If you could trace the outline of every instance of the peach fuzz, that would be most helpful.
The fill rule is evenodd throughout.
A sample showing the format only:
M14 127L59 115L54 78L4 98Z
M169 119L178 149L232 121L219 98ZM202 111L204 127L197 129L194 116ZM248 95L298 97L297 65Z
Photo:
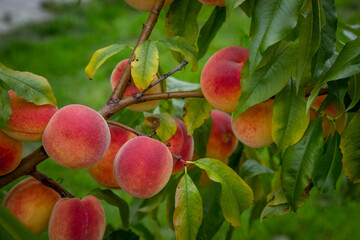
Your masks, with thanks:
M126 59L119 62L114 69L111 76L111 84L113 91L120 79L122 74L125 69L127 64L128 64L129 59ZM150 110L154 108L159 104L160 100L152 100L154 101L150 101L142 103L134 104L127 107L131 110L136 111L145 111ZM136 84L130 84L126 89L123 95L123 98L131 96L141 91L134 85ZM161 92L161 88L160 84L158 84L146 91L144 95L152 94ZM152 80L155 81L158 79L157 77Z
M241 142L248 146L255 148L260 148L268 145L273 142L272 135L272 120L273 104L273 100L271 99L251 107L239 116L236 120L232 120L232 128L235 135Z
M23 142L12 138L0 130L0 176L7 174L11 172L15 169L17 168L21 161L23 150Z
M153 5L155 2L155 0L125 0L130 6L140 11L145 11L150 12L152 9ZM165 0L163 7L163 8L170 4L174 0Z
M12 113L9 120L7 127L4 129L2 129L6 134L16 139L23 141L29 141L34 142L41 141L42 134L50 119L54 115L58 108L48 104L40 105L36 105L20 97L12 90L9 91L10 102Z
M75 169L86 168L101 160L105 154L109 146L111 138L109 128L105 120L98 112L86 106L74 104L66 106L57 111L52 118L44 131L42 140L44 148L50 158L60 165L68 168Z
M59 194L54 190L44 185L40 182L34 178L30 177L20 182L11 189L6 196L3 202L5 207L23 224L31 231L37 234L42 232L46 230L48 226L49 219L53 208L57 201L61 198Z
M120 186L125 192L134 197L141 198L150 198L162 190L169 180L173 169L173 158L168 148L161 142L145 136L141 136L128 140L120 149L114 161L114 174L117 181Z
M49 240L70 240L75 239L98 240L102 239L105 231L106 223L105 214L102 206L100 202L96 197L90 195L83 198L82 200L75 198L66 199L64 198L58 201L54 207L49 223L49 231L48 229Z
M200 2L207 5L214 5L221 6L225 6L225 0L199 0L199 2Z
M339 111L338 104L334 102L332 102L328 104L322 112L333 118L339 117L338 116L342 113L340 112ZM330 130L331 128L331 134L334 134L334 129L333 125L330 121L326 116L323 116L322 125L323 137L325 137L329 135ZM345 127L346 120L346 116L344 113L342 116L335 120L336 128L337 131L341 134ZM312 106L316 109L319 109L323 101L326 99L327 95L321 95L316 98ZM312 120L319 116L312 108L310 111L310 119ZM344 104L341 108L341 110L343 113L345 109Z
M221 49L212 56L210 58L205 65L202 71L200 82L202 91L207 101L214 107L219 110L226 112L234 112L241 92L241 76L240 76L243 66L249 55L248 49L238 46L232 46Z
M168 142L170 143L169 149L174 155L182 157L182 160L187 161L191 161L193 157L194 147L194 142L193 137L187 134L187 131L186 126L184 122L175 117L172 118L175 120L177 126L177 130L176 132ZM177 173L185 169L183 163L175 159L173 159L174 163L173 170L173 174Z
M109 147L104 157L98 162L88 167L88 171L94 180L95 180L102 185L108 188L120 188L114 176L114 170L113 165L115 157L117 153L124 143L130 139L136 137L136 135L119 127L114 126L110 126L111 142Z

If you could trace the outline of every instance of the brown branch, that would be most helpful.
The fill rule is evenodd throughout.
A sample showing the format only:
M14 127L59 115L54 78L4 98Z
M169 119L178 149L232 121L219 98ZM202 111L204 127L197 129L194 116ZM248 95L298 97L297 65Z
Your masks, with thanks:
M145 136L144 134L126 125L113 121L107 120L107 122L108 124L116 126L124 129L128 131L133 133L138 136Z
M48 156L45 151L43 147L44 146L41 146L32 153L27 156L23 158L20 164L15 170L10 173L0 177L0 188L10 183L18 178L23 176L26 175L30 175L30 173L36 169L36 165L48 158Z
M75 197L71 194L64 188L58 183L52 179L48 177L44 174L36 170L34 170L29 174L38 180L43 184L53 189L59 193L62 198L69 197L67 198L72 198Z

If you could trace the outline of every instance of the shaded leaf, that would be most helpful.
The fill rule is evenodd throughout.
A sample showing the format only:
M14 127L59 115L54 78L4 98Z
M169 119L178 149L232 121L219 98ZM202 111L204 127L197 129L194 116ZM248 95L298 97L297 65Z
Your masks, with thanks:
M350 79L348 87L348 92L352 100L348 107L347 107L346 111L347 111L353 108L360 100L360 77L355 75Z
M234 9L241 5L245 0L225 0L226 14L226 19L228 20L230 16Z
M2 85L1 80L0 83L0 113L1 111L0 118L0 128L4 128L8 125L7 124L12 112L11 109L10 102L10 98L8 92Z
M140 237L130 230L129 231L121 230L117 230L113 232L110 235L104 239L107 240L136 240L140 239Z
M289 205L287 204L280 204L282 205L270 206L266 206L263 210L261 214L260 221L261 223L263 219L270 218L275 216L279 216L284 215L290 212Z
M293 210L296 211L304 194L308 194L305 191L311 180L315 162L318 161L323 153L323 140L321 122L322 124L322 118L318 118L312 121L311 121L304 135L300 141L286 150L283 156L281 178L282 185L288 201Z
M342 159L344 171L349 180L354 183L359 183L360 181L360 130L359 132L360 126L360 115L356 114L345 129L341 137L340 146L341 151L343 155Z
M212 106L207 102L205 98L190 98L185 102L184 109L184 116L183 118L186 125L188 135L193 135L195 129L200 127L206 120L210 115L211 109L212 111Z
M170 76L166 80L167 82L166 89L168 92L183 91L191 91L200 89L200 84L196 83L191 83L179 80L174 78Z
M126 125L130 127L134 128L145 121L145 118L143 112L133 111L127 108L125 108L115 114L111 119L115 121Z
M107 59L116 54L122 50L128 47L128 46L121 44L114 44L107 47L97 50L92 56L89 63L88 64L85 69L85 72L89 77L92 80L97 70Z
M209 139L212 126L212 119L210 115L209 118L207 118L204 124L203 124L198 128L196 128L193 134L194 142L194 153L198 155L201 159L202 158L206 156L207 144Z
M162 142L166 142L176 133L177 127L175 120L168 114L167 113L155 114L144 112L145 117L152 122L154 129L156 129L156 133L159 138L160 138Z
M262 174L272 174L275 172L265 166L261 165L258 161L250 159L247 159L242 166L239 174L243 179L247 178L251 178Z
M24 99L37 105L50 104L56 107L56 99L54 95L51 87L47 79L43 77L33 74L34 73L15 71L8 68L0 63L0 80L4 81L11 89L15 91L18 96Z
M222 187L220 199L220 203L224 217L232 226L241 226L241 221L240 216L242 212L246 209L250 207L254 199L252 189L242 180L240 176L236 174L233 170L222 162L218 160L207 158L202 158L193 163L203 170L205 170L209 178L214 181L220 183Z
M178 185L176 190L175 201L175 209L173 217L174 227L175 231L176 239L181 240L179 239L189 240L196 239L199 227L200 227L203 215L202 199L200 193L191 179L186 170L184 175L181 179Z

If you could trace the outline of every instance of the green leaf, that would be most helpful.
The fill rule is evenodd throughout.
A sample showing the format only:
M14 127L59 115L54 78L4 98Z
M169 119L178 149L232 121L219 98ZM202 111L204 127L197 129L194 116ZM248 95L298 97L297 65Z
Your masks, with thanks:
M320 0L312 0L312 8L310 13L306 17L302 23L299 34L298 60L297 65L297 76L296 89L299 89L299 87L310 70L312 58L315 54L320 46L321 36L321 19L322 13L321 8L322 8Z
M212 120L211 115L205 122L205 123L198 128L196 128L193 134L194 142L194 153L196 153L200 158L204 158L206 156L207 144L209 139L212 126Z
M352 119L346 128L345 128L341 138L340 144L340 148L343 155L342 159L344 171L349 180L354 183L360 183L360 150L359 152L360 146L360 115L356 114Z
M12 112L11 109L10 102L10 98L8 92L2 85L1 80L0 83L0 113L1 111L0 120L0 128L4 128L8 125L7 124Z
M212 107L206 100L205 98L190 98L185 102L184 109L184 116L183 118L186 125L188 135L193 135L195 129L200 127L205 122L207 118L209 118Z
M179 80L172 77L168 77L166 80L167 82L166 86L166 90L169 92L182 91L191 91L200 89L200 84L196 83L191 83Z
M176 190L175 201L175 209L173 217L174 226L176 238L178 240L189 240L196 239L199 227L200 227L203 215L202 199L200 193L191 179L185 170L185 175L181 178Z
M196 71L199 69L197 60L198 58L198 52L196 48L187 43L187 42L183 37L175 36L177 37L172 37L160 39L159 42L161 42L165 44L169 49L180 53L184 55L187 60L191 63L192 67L192 71Z
M95 189L89 193L92 195L98 198L98 199L106 201L109 204L118 208L124 230L129 228L129 207L126 201L121 198L108 189L103 190L99 189Z
M134 82L137 88L142 90L149 86L152 81L156 76L158 70L159 64L159 55L158 50L155 43L151 40L147 40L138 46L135 51L135 58L133 62L131 62L131 75Z
M226 20L228 21L229 18L234 9L241 5L245 0L225 0L226 14Z
M114 44L107 47L97 50L92 56L89 63L88 64L85 69L85 72L89 77L92 80L97 70L107 59L116 54L122 50L128 47L128 46L121 44Z
M335 130L335 134L330 136L326 141L325 146L325 152L317 162L316 162L314 170L313 177L314 184L318 189L324 191L322 192L327 192L336 189L336 183L340 175L342 168L341 160L342 156L339 146L340 140L340 135Z
M287 86L277 95L274 101L273 109L272 126L272 135L273 139L277 146L277 152L281 152L288 147L293 145L299 141L303 135L309 123L309 114L306 114L306 101L304 89L300 88L297 94L295 80L291 80Z
M136 240L140 239L140 237L130 230L128 231L122 230L118 230L113 232L110 235L104 239L107 240Z
M239 176L240 175L243 179L247 178L251 178L262 174L272 174L275 172L265 166L261 165L258 161L251 159L247 159L243 164L240 170Z
M155 127L157 136L163 141L161 142L166 142L176 133L177 127L175 120L168 114L167 113L155 114L144 112L145 117L152 122Z
M360 100L360 77L359 75L355 75L350 79L348 87L348 91L349 95L352 100L348 107L347 107L346 111L347 111L353 108Z
M34 73L15 71L8 68L0 63L0 80L4 81L8 86L16 92L18 96L25 99L30 102L32 102L37 105L50 104L56 107L56 99L54 95L48 80L40 76L33 74Z
M281 178L282 186L292 210L296 211L305 193L307 195L306 189L310 183L315 163L320 158L323 153L323 141L321 122L322 124L322 118L318 118L312 121L311 121L304 135L300 141L286 150L283 156Z
M359 73L360 73L360 38L355 39L355 40L347 42L343 49L339 54L334 63L325 75L324 78L323 83L348 77L350 77Z
M295 44L286 44L285 46L280 48L275 55L267 64L256 71L253 76L248 75L247 63L243 69L243 74L241 94L235 111L233 117L234 120L242 113L252 106L268 99L279 92L285 87L289 80L296 62L296 55L297 49Z
M143 112L133 111L127 108L125 108L115 114L111 119L114 121L124 124L130 127L134 128L139 125L145 121L145 118Z
M259 0L255 2L252 16L251 29L251 40L249 46L249 53L250 71L251 75L254 72L262 57L262 53L270 46L285 38L289 32L296 27L299 11L303 3L303 0L294 0L290 1L286 0Z
M220 199L220 203L225 219L233 226L241 226L241 221L240 216L242 212L246 209L250 207L254 199L252 189L242 180L240 176L236 174L233 170L222 162L218 160L208 158L204 158L196 161L194 164L205 171L210 179L221 184L222 187Z
M0 233L4 231L4 235L0 234L5 239L21 240L30 239L39 240L37 239L41 238L31 232L22 225L2 204L0 204Z
M225 20L225 16L226 12L225 8L217 6L218 7L215 7L211 15L207 20L201 29L197 43L199 49L199 53L198 57L199 59L204 56L207 51L210 44L223 24Z
M290 211L289 206L288 204L280 204L282 205L270 206L266 206L262 212L261 214L260 221L261 223L263 219L270 218L275 216L279 216L287 214Z

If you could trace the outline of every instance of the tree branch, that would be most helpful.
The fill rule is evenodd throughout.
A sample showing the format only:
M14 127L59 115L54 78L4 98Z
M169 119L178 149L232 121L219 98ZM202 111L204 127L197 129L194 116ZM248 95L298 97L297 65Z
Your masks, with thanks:
M107 122L108 124L116 126L124 129L128 131L133 133L138 136L145 136L144 134L126 125L113 121L107 120Z

